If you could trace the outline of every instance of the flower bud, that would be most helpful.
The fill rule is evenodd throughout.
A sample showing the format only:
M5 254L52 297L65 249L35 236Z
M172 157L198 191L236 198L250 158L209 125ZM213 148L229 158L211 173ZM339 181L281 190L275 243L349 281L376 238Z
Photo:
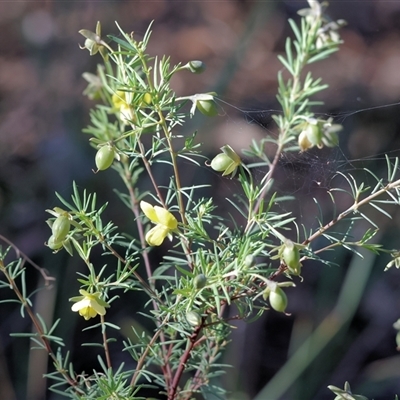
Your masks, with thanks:
M95 161L98 171L108 169L112 164L114 160L115 154L115 150L109 145L105 145L98 150L95 157Z
M67 216L63 215L61 215L57 217L53 223L52 228L52 233L53 241L56 242L61 242L64 240L70 229L70 222Z
M245 267L248 268L254 267L256 262L255 256L252 254L250 254L246 256L244 262Z
M202 321L202 319L198 312L192 311L190 311L186 313L186 319L189 324L195 327L200 325Z
M286 309L288 302L287 297L283 290L278 286L275 289L270 292L269 297L269 302L272 308L276 311L280 312L284 312Z
M112 96L112 101L113 105L116 109L120 109L122 105L127 105L126 100L126 95L125 91L119 90L117 90Z
M205 69L205 65L202 61L196 60L192 60L194 61L190 61L187 65L188 69L193 73L198 74L202 73Z
M146 92L143 97L143 101L146 105L150 105L152 102L152 95L148 92Z
M206 285L207 281L207 277L203 274L198 274L194 279L194 286L196 289L200 289L204 287Z

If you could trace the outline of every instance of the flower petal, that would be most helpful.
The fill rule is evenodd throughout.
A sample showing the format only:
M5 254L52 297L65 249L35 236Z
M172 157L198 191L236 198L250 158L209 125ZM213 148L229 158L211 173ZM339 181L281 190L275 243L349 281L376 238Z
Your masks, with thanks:
M176 219L171 212L161 207L155 205L154 209L157 216L157 222L163 225L169 229L169 230L173 230L177 228L178 223Z
M153 206L150 204L144 201L140 201L140 206L142 210L148 219L150 219L152 222L157 223L159 222L158 219L156 212Z
M89 298L85 298L73 304L71 308L72 310L72 311L76 312L86 307L90 306L90 302L91 302Z
M160 246L169 232L169 228L165 226L160 224L157 224L157 225L147 232L146 237L145 239L150 246Z
M91 306L95 311L97 314L101 315L105 315L106 312L105 307L104 307L97 302L96 300L92 300L91 302Z
M83 317L84 317L85 320L90 320L88 319L96 317L97 313L92 307L88 306L89 307L85 307L80 310L79 309L79 314Z

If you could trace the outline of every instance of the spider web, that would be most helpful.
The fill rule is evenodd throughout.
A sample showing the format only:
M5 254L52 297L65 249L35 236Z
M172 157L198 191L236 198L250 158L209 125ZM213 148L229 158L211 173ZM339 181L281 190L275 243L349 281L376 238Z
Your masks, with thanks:
M286 152L281 156L274 174L274 184L273 191L280 195L293 197L296 201L289 206L281 205L282 211L292 211L300 217L310 214L310 206L316 211L315 200L323 207L332 207L332 202L328 191L335 187L350 188L339 171L345 175L352 174L358 183L365 182L365 184L374 186L376 182L366 169L385 179L387 175L387 165L385 155L387 155L392 159L400 154L400 147L393 149L393 139L391 149L380 148L381 152L357 158L351 158L351 151L349 151L349 141L354 127L366 121L360 121L360 115L366 116L379 110L399 108L400 102L389 104L359 109L352 111L333 114L321 113L315 116L327 119L332 117L334 123L343 124L344 130L338 133L341 142L338 147L330 148L325 147L321 149L313 148L305 152L294 151ZM241 109L221 99L218 99L222 112L226 118L224 123L229 125L229 130L239 135L250 135L246 128L255 126L266 136L277 138L276 125L271 116L278 115L281 111L274 109L257 110L253 109ZM260 180L265 174L268 168L253 168L255 179ZM272 159L274 152L270 152L270 161ZM375 135L382 135L378 131ZM234 149L239 151L240 147Z

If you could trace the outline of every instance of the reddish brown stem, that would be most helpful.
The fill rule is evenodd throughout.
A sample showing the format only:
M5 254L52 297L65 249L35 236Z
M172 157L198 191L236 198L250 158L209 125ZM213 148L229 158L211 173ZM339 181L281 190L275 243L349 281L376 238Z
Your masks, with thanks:
M188 344L180 360L178 368L175 373L169 392L168 396L168 400L173 400L176 398L178 386L183 373L186 367L186 364L190 357L191 352L196 344L199 334L203 326L204 320L203 320L201 325L195 328L194 332L192 334L188 339Z

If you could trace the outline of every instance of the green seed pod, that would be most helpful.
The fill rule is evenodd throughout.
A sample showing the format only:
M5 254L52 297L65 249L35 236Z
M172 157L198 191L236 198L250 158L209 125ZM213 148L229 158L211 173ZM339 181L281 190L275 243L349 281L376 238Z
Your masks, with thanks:
M115 155L115 151L111 146L107 145L105 145L98 150L95 157L95 162L98 169L99 170L105 170L109 168L112 164L114 160Z
M201 325L202 319L198 312L192 311L190 311L186 313L186 319L189 324L196 327L197 326Z
M52 236L54 237L54 241L57 242L61 242L64 240L70 229L70 223L69 218L64 215L61 215L57 217L52 226Z
M299 249L295 246L293 242L289 240L286 241L281 257L289 269L292 273L299 274L301 265L300 262L300 256Z
M60 249L63 245L62 241L56 241L53 234L52 234L48 240L47 245L50 249L55 250L56 250Z
M276 311L280 312L284 312L286 309L288 302L287 297L283 290L278 286L277 286L275 290L271 291L269 295L269 301L272 308Z
M211 168L216 171L218 172L222 172L228 169L231 164L232 164L232 160L224 153L219 153L211 162Z
M198 100L196 105L199 111L203 114L210 117L217 116L218 112L215 101L213 100Z
M196 289L200 289L204 287L206 285L207 281L207 277L203 274L198 274L194 279L194 286Z

